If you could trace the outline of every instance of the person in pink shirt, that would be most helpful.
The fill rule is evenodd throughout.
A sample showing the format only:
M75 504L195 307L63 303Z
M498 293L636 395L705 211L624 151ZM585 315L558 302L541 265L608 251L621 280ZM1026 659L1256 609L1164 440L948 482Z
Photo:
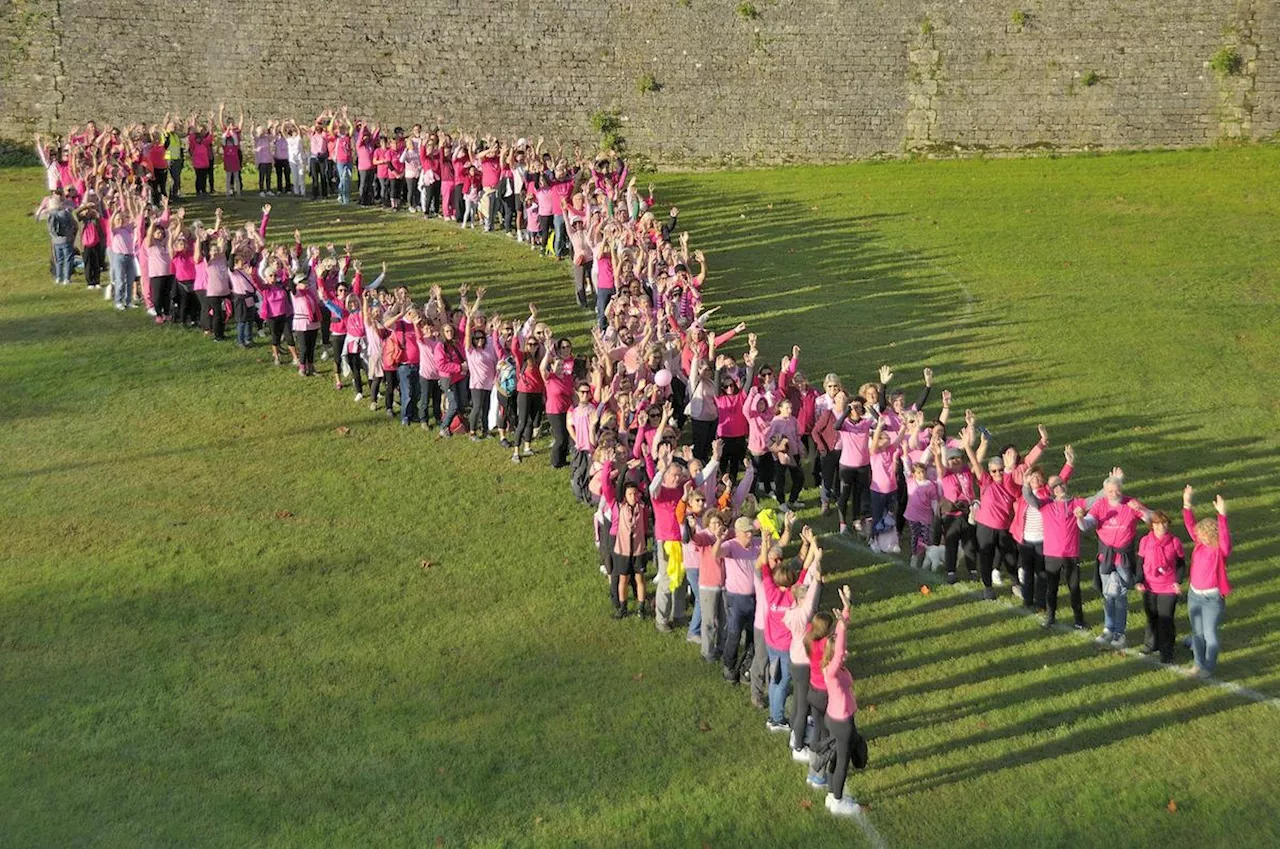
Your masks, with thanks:
M379 187L379 193L381 200L381 205L385 207L391 203L392 197L392 191L389 165L394 154L388 137L384 136L378 139L377 146L372 155L372 161Z
M773 480L774 492L780 509L801 509L805 506L799 499L803 486L803 462L804 448L797 419L792 415L793 407L791 400L783 399L778 405L776 414L770 423L765 435L766 444L773 457L774 476ZM786 489L788 474L790 478L790 494Z
M811 558L817 553L816 544L811 529L806 526L801 530L802 544L800 553L792 564L783 561L781 546L775 545L762 552L758 565L763 589L762 598L765 609L763 633L766 656L768 713L765 729L771 732L787 732L791 730L785 711L785 702L792 678L792 642L802 642L804 626L808 620L802 615L797 623L795 616L788 625L788 615L793 613L796 603L793 591L802 576L811 581L815 577L804 573L815 568ZM794 637L798 627L800 639Z
M318 116L307 136L307 163L311 184L311 199L328 198L329 179L328 168L330 155L331 133L325 127L324 116ZM331 118L330 127L336 116L328 116Z
M196 173L195 184L197 197L208 195L214 190L213 170L214 156L214 139L203 120L188 134L188 144L191 155L192 166Z
M826 725L828 734L834 743L833 759L826 775L827 794L826 809L835 816L852 817L861 813L861 808L853 798L844 796L844 788L857 737L855 721L857 706L852 677L845 664L847 653L847 636L850 607L850 592L846 585L839 590L843 608L838 615L834 638L827 642L822 658L822 673L827 691Z
M357 168L359 176L359 205L370 206L374 204L376 189L376 167L373 160L374 154L378 147L380 132L379 126L375 124L372 128L360 121L356 126L354 140Z
M851 527L865 528L869 537L870 523L870 449L869 440L873 422L867 415L862 397L850 398L842 391L836 395L833 411L836 417L833 426L839 441L839 459L840 491L837 502L840 523L839 532L846 535Z
M746 640L742 650L749 656L753 651L753 624L756 602L754 586L754 577L763 542L756 537L753 519L743 516L734 521L733 539L727 539L727 529L722 530L712 551L712 557L723 559L724 564L726 621L724 645L722 650L723 676L729 683L736 684L740 681L739 658L739 641Z
M910 472L906 477L906 486L908 494L907 505L904 516L908 529L908 549L910 553L909 563L913 568L920 567L926 548L933 542L933 526L937 516L940 493L940 489L936 483L928 478L925 462L910 463ZM904 456L902 461L905 466L908 462Z
M294 191L291 167L289 161L289 140L284 122L276 123L272 121L269 125L272 138L272 154L276 180L276 193L282 195L289 194ZM296 135L296 127L290 126L288 131Z
M1138 545L1137 556L1141 577L1137 586L1142 593L1147 622L1144 646L1140 651L1144 654L1159 653L1161 661L1166 664L1172 663L1176 636L1175 617L1180 583L1185 579L1186 563L1183 545L1179 538L1170 533L1170 519L1164 511L1154 511L1149 518L1150 532L1142 538Z
M551 425L553 441L550 453L551 468L561 468L568 464L568 435L566 419L572 396L574 361L571 342L568 338L558 338L554 344L547 347L540 368L545 387L545 410Z
M293 314L292 329L296 337L300 338L298 367L300 376L312 376L316 373L314 366L316 346L319 333L322 307L317 294L309 284L306 273L300 272L294 276L291 303Z
M484 439L488 434L490 401L496 378L497 363L500 356L495 321L491 318L487 325L475 323L475 318L485 292L485 287L478 287L476 298L467 313L467 331L465 339L465 353L470 379L470 394L471 408L469 422L472 442Z
M346 204L350 202L352 171L354 163L355 143L353 136L354 128L344 106L340 117L335 117L330 126L332 159L336 166L337 176L337 196L339 204Z
M890 421L890 415L884 414L879 417L869 440L870 492L872 528L872 536L894 526L894 512L897 501L897 469L901 452L901 443L907 432L900 427L888 432L886 428Z
M1196 521L1192 507L1194 489L1188 484L1183 492L1183 512L1184 524L1194 543L1189 572L1188 604L1192 637L1193 664L1187 671L1192 677L1211 676L1215 671L1220 648L1217 631L1225 611L1225 602L1232 589L1227 574L1227 561L1233 551L1228 522L1226 500L1220 495L1216 495L1213 503L1217 516Z
M965 451L958 448L946 448L939 437L935 437L932 446L937 481L941 490L940 510L942 521L942 541L945 548L944 566L948 583L955 584L959 553L963 549L968 570L972 579L977 559L975 532L969 521L969 516L976 492L975 478L970 467L964 463ZM967 447L972 441L972 424L961 433L961 443ZM972 413L966 410L966 416L971 417Z
M1127 628L1128 594L1137 574L1134 548L1137 524L1145 521L1149 512L1141 503L1123 493L1123 471L1117 466L1104 482L1101 494L1090 500L1084 526L1085 530L1097 529L1099 550L1094 583L1104 599L1104 630L1095 641L1122 650L1126 644L1125 635Z
M638 614L643 616L647 613L644 576L650 555L648 543L652 518L651 508L645 499L641 485L627 474L628 468L624 467L616 476L616 483L609 483L609 471L613 463L622 461L621 453L606 463L606 489L613 487L610 493L614 515L611 531L614 542L611 570L611 583L614 593L615 619L621 619L628 614L628 591L634 582Z
M456 341L457 330L452 323L445 321L441 326L440 345L435 348L436 364L444 407L439 435L444 438L449 438L454 418L460 418L464 404L463 391L466 387L466 356Z
M274 144L272 132L266 127L260 125L255 127L253 140L254 156L258 177L258 193L261 198L271 194L271 172L273 160Z
M1080 550L1080 534L1083 529L1087 506L1084 499L1070 496L1065 483L1059 476L1049 478L1048 486L1052 495L1051 499L1043 499L1032 488L1029 482L1024 482L1023 497L1039 510L1043 524L1046 577L1045 599L1046 603L1046 615L1041 624L1046 628L1055 625L1060 581L1065 578L1068 585L1075 630L1086 629L1080 586L1079 554Z

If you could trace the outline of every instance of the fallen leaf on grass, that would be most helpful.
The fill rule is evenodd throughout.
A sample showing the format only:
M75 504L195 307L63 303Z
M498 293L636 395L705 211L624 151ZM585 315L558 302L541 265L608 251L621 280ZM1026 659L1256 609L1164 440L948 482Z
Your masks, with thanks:
M350 427L345 426L341 426L335 429L335 433L340 436L350 436L351 431Z
M644 677L644 672L633 674L632 679L634 681L641 681Z
M533 821L535 825L539 825L543 823L543 817L534 815Z
M982 730L986 730L989 726L985 720L978 722L978 728Z
M869 704L866 709L870 713L876 712L876 704Z
M699 720L698 725L698 731L702 733L706 733L710 731L712 727L704 720Z
M445 775L447 771L445 767L442 766L437 768L437 772L441 775Z
M1177 812L1178 808L1177 804L1174 799L1170 799L1166 807L1167 811L1172 814Z
M434 565L432 561L428 559L421 560L421 568L424 570L429 570Z
M280 510L274 514L276 519L281 520L292 518L294 514L287 510Z
M800 799L800 807L807 811L811 809L813 804L811 800L807 798Z
M920 593L926 596L931 594L931 588L927 585L922 585L920 589Z
M443 836L438 835L435 839L435 846L439 847L443 847L445 845Z

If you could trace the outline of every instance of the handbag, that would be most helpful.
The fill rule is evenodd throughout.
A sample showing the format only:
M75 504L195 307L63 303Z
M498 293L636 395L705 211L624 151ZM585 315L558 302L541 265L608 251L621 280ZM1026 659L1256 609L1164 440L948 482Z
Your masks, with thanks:
M867 767L868 761L868 748L866 738L854 727L854 736L852 741L851 762L852 766L858 770L863 770Z

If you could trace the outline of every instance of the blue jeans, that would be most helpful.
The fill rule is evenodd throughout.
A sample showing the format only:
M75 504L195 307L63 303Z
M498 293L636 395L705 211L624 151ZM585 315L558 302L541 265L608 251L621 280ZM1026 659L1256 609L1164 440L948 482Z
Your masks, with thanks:
M614 289L604 289L596 288L597 312L597 318L600 329L604 331L607 327L605 312L614 295Z
M401 423L407 425L412 421L417 421L417 411L420 391L419 368L418 364L402 364L397 367L401 405Z
M755 611L755 593L747 594L725 593L726 607L726 615L725 638L723 656L724 666L736 674L738 662L739 640L744 630L747 635L746 645L751 647L754 636L753 622Z
M1216 666L1219 649L1217 631L1225 612L1225 599L1219 594L1205 594L1190 588L1188 592L1188 604L1192 638L1192 648L1195 665L1207 674L1212 674Z
M1116 594L1103 593L1104 617L1104 629L1117 636L1125 634L1127 625L1127 615L1128 593L1131 582L1129 571L1123 568L1117 567L1115 571L1120 583L1120 592Z
M53 244L55 275L55 281L69 281L74 265L74 245L69 242L65 244Z
M767 669L769 714L770 721L778 725L785 721L784 707L790 683L790 654L788 650L781 650L771 647L767 647L768 665ZM780 672L775 673L775 668L780 666Z
M339 201L344 204L350 202L350 191L351 185L352 167L350 163L337 163L337 167L338 183L337 190Z
M694 599L692 612L687 634L691 637L701 637L701 610L699 586L699 568L686 568L686 578Z
M130 253L121 253L111 252L109 256L110 264L110 274L113 286L115 304L124 307L130 306L132 299L132 284L134 276L134 256Z

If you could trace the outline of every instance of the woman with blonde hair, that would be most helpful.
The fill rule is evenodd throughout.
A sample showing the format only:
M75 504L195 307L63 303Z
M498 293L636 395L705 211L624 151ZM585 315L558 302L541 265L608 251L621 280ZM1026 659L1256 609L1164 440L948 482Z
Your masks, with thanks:
M1217 631L1225 611L1225 601L1231 590L1226 568L1232 550L1225 499L1220 495L1215 496L1214 507L1218 515L1196 521L1192 508L1193 488L1187 484L1183 494L1183 514L1185 526L1194 543L1189 576L1188 606L1192 635L1193 664L1187 671L1192 677L1207 677L1212 675L1216 667L1219 650Z

